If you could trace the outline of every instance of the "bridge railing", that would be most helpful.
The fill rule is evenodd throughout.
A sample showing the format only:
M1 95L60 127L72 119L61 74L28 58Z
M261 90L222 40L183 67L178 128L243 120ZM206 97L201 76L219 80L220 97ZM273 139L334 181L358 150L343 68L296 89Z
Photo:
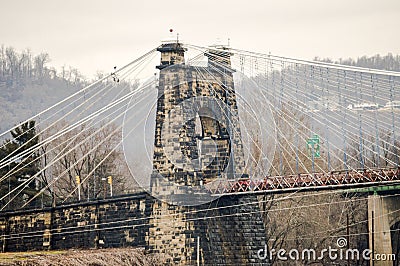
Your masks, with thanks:
M343 186L372 185L383 182L400 182L400 168L391 168L385 169L354 170L333 171L328 173L303 174L282 176L273 176L262 178L243 178L235 180L219 179L211 183L205 184L205 187L213 194L223 194L249 192L264 191L272 191L288 189L305 188L320 188L336 186Z

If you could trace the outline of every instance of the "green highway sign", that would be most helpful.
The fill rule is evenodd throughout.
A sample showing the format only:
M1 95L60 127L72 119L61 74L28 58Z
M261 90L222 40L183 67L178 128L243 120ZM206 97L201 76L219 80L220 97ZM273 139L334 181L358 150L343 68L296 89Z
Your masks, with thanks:
M312 137L307 140L307 149L311 157L312 153L313 155L313 157L316 158L320 158L320 139L318 135L316 134L315 133Z

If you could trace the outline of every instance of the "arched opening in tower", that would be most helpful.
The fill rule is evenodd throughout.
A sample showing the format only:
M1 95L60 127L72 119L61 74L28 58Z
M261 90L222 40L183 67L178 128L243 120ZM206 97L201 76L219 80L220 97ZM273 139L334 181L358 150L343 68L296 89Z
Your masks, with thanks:
M231 145L229 136L227 136L225 123L216 119L218 116L209 107L201 107L198 110L194 118L186 122L181 131L180 132L180 139L183 140L183 145L181 145L181 151L185 156L191 160L193 166L197 176L201 176L201 179L206 182L210 181L218 177L224 172L228 165L231 152Z

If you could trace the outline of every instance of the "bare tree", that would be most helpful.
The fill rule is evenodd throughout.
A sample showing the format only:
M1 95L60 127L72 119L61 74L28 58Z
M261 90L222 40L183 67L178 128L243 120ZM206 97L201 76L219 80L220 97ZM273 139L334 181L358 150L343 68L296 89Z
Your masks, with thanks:
M41 81L42 81L46 73L45 72L45 64L49 62L50 60L48 53L40 53L40 54L35 56L34 59L34 68L35 74L38 80Z
M311 137L311 128L308 116L297 108L291 107L296 105L289 103L282 105L275 114L275 121L277 126L276 137L276 148L272 164L275 167L271 168L270 175L290 175L302 173L307 173L327 171L327 164L326 160L322 158L318 158L313 155L314 150L309 150L306 144L307 136Z
M365 138L361 138L357 135L353 135L349 144L345 149L345 151L348 155L348 166L355 169L362 168L394 167L398 164L400 152L399 150L400 142L394 135L392 131L388 130L379 130L377 138L376 135L371 135Z
M121 139L120 133L115 133L116 125L99 126L101 128L94 128L83 124L82 126L43 146L41 151L42 157L42 168L58 158L61 158L45 171L42 172L42 181L48 187L47 193L53 196L53 201L58 201L66 199L72 193L72 200L78 200L78 192L77 187L80 186L81 200L101 198L110 195L110 185L107 177L112 176L113 195L124 193L125 190L129 188L131 177L124 158L121 147L115 148L119 143ZM65 127L68 123L64 122L62 126L56 127L46 133L43 138L50 136L55 132Z

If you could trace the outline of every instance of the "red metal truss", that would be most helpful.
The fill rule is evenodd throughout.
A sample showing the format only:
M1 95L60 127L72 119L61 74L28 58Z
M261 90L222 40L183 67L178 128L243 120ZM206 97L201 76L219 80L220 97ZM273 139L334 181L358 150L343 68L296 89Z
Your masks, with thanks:
M263 178L243 178L235 180L219 179L204 186L213 194L224 194L246 192L265 191L304 188L319 188L339 186L344 186L371 185L378 184L383 182L398 181L400 182L400 168L390 168L386 169L351 170L337 171L326 173L303 174L282 176L271 176Z

